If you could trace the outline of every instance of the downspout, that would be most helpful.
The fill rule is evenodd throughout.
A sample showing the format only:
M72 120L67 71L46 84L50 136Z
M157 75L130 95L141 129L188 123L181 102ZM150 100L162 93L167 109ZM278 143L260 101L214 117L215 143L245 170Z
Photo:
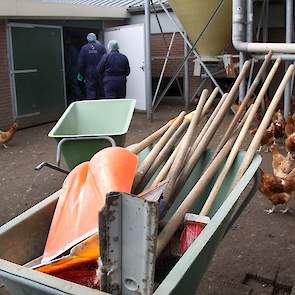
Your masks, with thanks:
M232 36L232 41L233 45L237 51L249 52L254 53L266 53L271 50L277 53L284 53L295 54L295 44L293 43L285 44L287 43L263 43L247 42L243 41L243 36L245 33L245 27L244 29L245 20L244 16L246 7L245 6L245 0L233 0L233 13Z

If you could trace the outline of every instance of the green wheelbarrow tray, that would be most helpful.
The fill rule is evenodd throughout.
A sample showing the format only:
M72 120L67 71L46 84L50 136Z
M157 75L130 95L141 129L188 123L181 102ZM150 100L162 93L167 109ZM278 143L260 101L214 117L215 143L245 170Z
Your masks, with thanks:
M13 294L105 294L105 293L62 280L21 266L42 255L53 215L58 198L59 191L52 195L17 217L0 228L0 278ZM227 192L246 153L240 152L222 187L221 191L210 213L211 220L203 231L176 264L167 276L161 282L153 294L184 294L194 294L199 283L219 243L256 192L258 183L258 169L262 160L260 154L255 156L250 166L229 195ZM209 161L211 152L206 151L193 171L177 199L179 203L194 185ZM198 213L206 199L222 167L208 185L206 192L199 198L191 212ZM242 193L253 179L252 187L248 193ZM175 204L167 214L171 215L179 204ZM149 151L143 151L140 157L144 157Z
M60 168L61 156L62 156L67 167L70 171L79 164L86 161L90 160L95 153L104 148L111 146L124 146L126 137L134 110L136 101L133 99L107 99L103 100L94 100L80 101L72 103L67 109L47 136L55 139L58 143L56 157L56 165L44 162L37 166L35 170L39 170L43 167L46 166L66 173L69 172Z

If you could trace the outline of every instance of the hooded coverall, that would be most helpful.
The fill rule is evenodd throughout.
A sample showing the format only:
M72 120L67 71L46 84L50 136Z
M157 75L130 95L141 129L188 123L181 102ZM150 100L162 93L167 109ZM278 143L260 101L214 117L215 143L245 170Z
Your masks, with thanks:
M97 72L98 76L103 75L104 94L106 98L126 98L126 84L127 80L126 78L130 73L130 69L129 62L126 56L122 54L117 50L112 50L109 54L104 54L99 63L97 67Z
M103 55L106 53L105 47L98 42L90 42L83 46L80 51L78 64L80 73L84 75L85 79L85 83L87 99L93 99L98 97L103 96L102 88L100 84L100 80L96 74L96 68Z

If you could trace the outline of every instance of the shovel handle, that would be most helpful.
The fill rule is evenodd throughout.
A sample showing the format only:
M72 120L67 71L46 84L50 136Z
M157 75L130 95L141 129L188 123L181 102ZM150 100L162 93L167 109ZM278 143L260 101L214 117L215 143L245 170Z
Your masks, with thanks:
M233 146L224 166L215 183L202 209L201 210L200 215L207 216L209 213L214 203L219 192L226 177L228 173L231 168L234 161L246 136L251 123L256 113L257 112L252 112L251 110L253 110L253 105L250 105L250 112L251 113L247 112L247 118Z
M168 141L170 138L181 124L184 119L186 113L185 112L181 112L177 118L161 138L141 164L136 173L133 185L133 191L136 191L138 185L140 184L141 180L148 170L160 152L161 150Z
M242 116L250 101L261 79L261 78L267 67L270 63L271 61L272 53L270 50L269 52L265 57L265 59L256 76L246 94L243 100L229 126L216 149L214 155L211 157L214 158L228 139L232 133L236 125Z
M177 182L178 189L175 193L176 195L179 193L180 189L185 183L191 172L200 158L201 158L202 154L207 147L220 125L221 122L225 114L228 110L232 104L235 98L239 88L240 83L243 81L249 70L250 62L246 61L244 64L238 77L217 114L210 125L210 126L200 141L196 149L192 150L192 154L182 172Z
M219 93L219 89L220 88L216 87L211 94L206 102L204 106L201 114L201 118L202 118L206 115L210 108L218 93Z
M160 183L167 175L175 159L181 145L183 141L183 137L180 142L175 149L159 173L153 183L152 186L154 186ZM202 111L201 118L201 120L209 109L216 96L219 91L220 90L216 87L208 99ZM222 104L226 98L226 95L224 95L213 112L208 121L212 118L213 119L216 115ZM202 130L198 138L200 138L200 140L205 132L205 129L207 129L212 121L210 121L208 125L206 122L205 128L204 126ZM195 148L193 147L190 149L192 150ZM203 111L205 110L206 112Z
M260 106L266 92L274 76L277 71L281 61L279 57L274 64L265 81L258 95L255 100L254 104L251 107L250 112L244 124L228 158L223 169L220 174L215 183L199 215L208 215L211 209L220 190L224 180L231 167L246 136L250 128L254 118Z
M198 104L195 111L188 129L184 136L177 154L175 159L169 172L167 177L168 179L168 183L163 194L164 196L164 201L166 204L166 211L171 204L172 197L175 185L176 180L179 175L184 163L184 159L186 158L187 153L192 141L193 135L195 131L196 127L200 120L203 107L205 103L208 96L208 90L204 89L202 93ZM163 210L163 214L166 212Z
M229 152L234 142L235 138L233 136L222 149L211 164L202 175L195 185L191 191L185 198L173 215L169 221L160 233L158 237L157 243L156 256L159 256L181 224L185 215L190 209L194 203L200 196L203 191L206 187L213 176L214 175L224 159Z
M248 149L239 169L235 179L234 184L236 184L243 175L247 169L251 162L260 144L265 131L269 125L273 115L280 100L282 96L288 82L291 78L293 74L295 69L294 65L290 65L281 82L270 104L254 137Z
M127 147L128 150L136 154L140 153L142 151L149 146L156 142L169 128L177 118L177 117L171 120L166 124L156 131L154 132L143 140L141 142L133 144ZM193 114L195 111L192 112L185 115L185 119L191 120L191 118ZM207 106L210 107L211 104Z

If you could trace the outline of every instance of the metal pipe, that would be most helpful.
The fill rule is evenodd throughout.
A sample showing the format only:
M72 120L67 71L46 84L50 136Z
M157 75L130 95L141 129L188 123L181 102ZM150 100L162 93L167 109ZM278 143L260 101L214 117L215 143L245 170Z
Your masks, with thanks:
M246 41L248 42L252 42L253 40L253 0L247 0L247 24Z
M186 43L184 39L184 60L185 58L184 66L183 82L183 86L184 92L183 90L185 105L185 110L188 111L190 102L189 93L189 65L188 60L190 59L185 59L186 55L187 56L189 51ZM187 37L187 33L185 33L186 38Z
M286 43L291 43L293 38L292 39L293 27L293 0L286 0ZM291 81L289 80L286 86L284 93L284 114L285 120L287 120L289 112L290 112L291 90ZM290 62L286 61L285 64L285 70L286 72L290 64Z
M282 43L265 43L243 42L243 35L245 31L244 26L245 18L244 20L245 4L245 0L233 0L233 14L232 37L232 42L235 49L239 51L267 53L271 50L277 53L295 53L295 43L288 43L290 44Z
M145 0L145 53L145 63L144 67L145 75L146 100L147 117L150 121L152 118L152 80L151 59L151 49L150 36L151 32L150 17L150 2L149 0Z
M295 54L275 54L272 56L272 60L275 60L280 57L283 61L295 61ZM263 60L265 57L265 55L253 55L253 59L254 58L257 60Z

